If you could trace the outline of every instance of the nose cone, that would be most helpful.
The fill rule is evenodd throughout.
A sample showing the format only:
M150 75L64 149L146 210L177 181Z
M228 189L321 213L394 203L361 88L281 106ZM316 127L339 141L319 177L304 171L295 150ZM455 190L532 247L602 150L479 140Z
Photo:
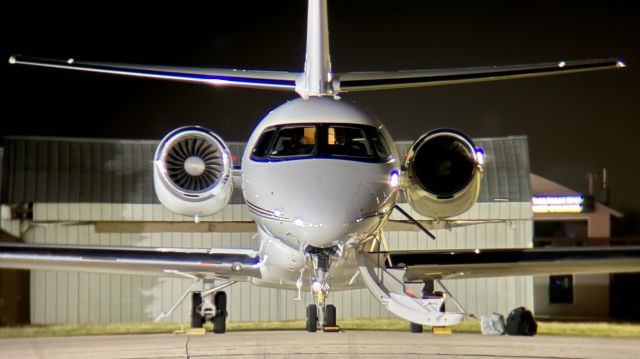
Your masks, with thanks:
M327 247L374 229L379 220L379 212L383 210L388 197L392 192L388 179L389 173L385 165L337 160L315 160L313 161L300 161L298 165L308 167L299 171L305 176L303 181L289 183L287 187L288 196L291 200L287 211L296 227L295 234L299 241L317 247Z
M304 214L298 218L294 219L294 224L300 227L296 234L300 241L316 247L325 247L334 244L339 241L348 239L352 235L358 232L357 223L359 216L359 212L354 203L346 198L339 198L333 195L328 195L323 198L318 200L312 205L305 208L301 212Z

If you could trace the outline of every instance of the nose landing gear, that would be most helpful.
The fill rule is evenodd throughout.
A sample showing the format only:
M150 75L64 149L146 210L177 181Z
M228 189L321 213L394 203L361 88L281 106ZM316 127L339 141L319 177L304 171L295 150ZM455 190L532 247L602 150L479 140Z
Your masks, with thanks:
M309 247L307 251L311 256L315 269L316 275L311 278L311 290L316 304L312 304L307 307L307 313L306 330L309 332L316 332L318 325L324 332L333 331L340 331L336 324L336 307L332 304L327 305L326 302L330 289L330 285L328 279L328 272L331 262L331 256L336 254L336 248L317 248Z

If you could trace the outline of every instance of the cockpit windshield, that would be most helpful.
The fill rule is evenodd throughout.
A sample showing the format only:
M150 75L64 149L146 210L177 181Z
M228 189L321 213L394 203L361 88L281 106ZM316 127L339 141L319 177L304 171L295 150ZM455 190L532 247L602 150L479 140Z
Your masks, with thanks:
M292 126L290 127L284 127L279 131L270 153L271 157L309 156L314 153L316 146L316 127L304 126L296 127Z
M311 158L339 158L379 162L387 159L392 154L382 134L376 127L351 124L303 124L299 125L286 125L267 128L259 138L253 149L251 158L255 160L281 160Z

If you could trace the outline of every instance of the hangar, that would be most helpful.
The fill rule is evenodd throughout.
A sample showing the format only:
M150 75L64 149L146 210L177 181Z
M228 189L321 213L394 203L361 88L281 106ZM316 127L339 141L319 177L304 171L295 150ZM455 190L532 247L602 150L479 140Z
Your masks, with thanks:
M2 155L2 230L8 235L28 243L39 243L200 248L223 247L255 248L254 227L247 223L251 218L239 190L235 190L230 204L216 215L204 218L195 226L190 219L171 213L160 204L153 191L152 159L158 141L22 137L5 137ZM427 249L533 247L533 214L531 204L532 193L527 138L523 136L512 137L474 139L477 146L483 147L486 155L484 178L478 203L469 211L434 230L437 240L433 241L413 227L389 227L384 230L391 249ZM29 284L20 297L23 304L28 297L28 306L13 304L19 309L28 310L27 315L34 324L137 322L151 321L172 306L191 285L191 280L131 275L80 273L33 270L22 274ZM467 311L478 315L492 311L506 314L517 306L535 307L535 289L533 277L507 277L503 278L451 280L443 282ZM311 298L308 294L296 302L297 291L254 287L247 283L238 283L228 288L230 321L265 321L303 319ZM392 316L365 288L332 293L328 300L338 307L338 318L371 318ZM189 306L185 301L171 316L162 319L168 322L188 322ZM238 165L245 145L237 142L228 144ZM396 142L400 153L406 153L411 141ZM402 207L416 218L424 220L405 203ZM0 288L6 297L7 280Z

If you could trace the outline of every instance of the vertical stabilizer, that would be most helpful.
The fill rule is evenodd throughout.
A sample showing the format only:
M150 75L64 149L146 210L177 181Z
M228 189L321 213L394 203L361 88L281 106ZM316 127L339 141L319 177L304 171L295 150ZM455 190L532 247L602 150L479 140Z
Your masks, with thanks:
M333 95L331 66L329 50L327 0L308 0L306 59L304 73L296 82L296 91L304 98L311 96L322 96Z

